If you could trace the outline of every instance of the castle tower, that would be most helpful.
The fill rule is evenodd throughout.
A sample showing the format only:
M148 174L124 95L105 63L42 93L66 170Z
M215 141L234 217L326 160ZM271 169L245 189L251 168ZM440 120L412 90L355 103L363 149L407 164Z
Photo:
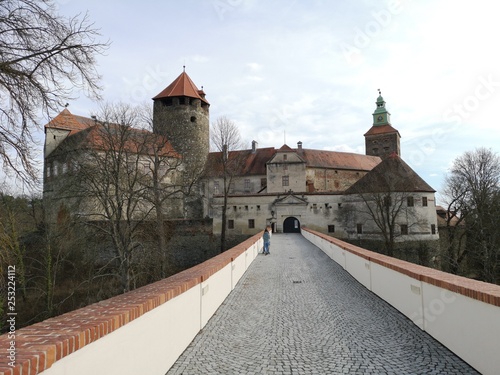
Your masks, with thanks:
M203 90L199 90L184 70L169 86L153 98L153 132L166 136L176 151L182 155L188 173L196 175L205 165L209 151L209 104L205 97Z
M384 100L379 89L379 96L376 102L376 108L373 114L373 124L369 131L364 134L365 138L365 150L366 155L375 156L379 156L383 159L394 153L401 157L400 146L400 135L398 131L390 125L390 114L385 107L386 102Z

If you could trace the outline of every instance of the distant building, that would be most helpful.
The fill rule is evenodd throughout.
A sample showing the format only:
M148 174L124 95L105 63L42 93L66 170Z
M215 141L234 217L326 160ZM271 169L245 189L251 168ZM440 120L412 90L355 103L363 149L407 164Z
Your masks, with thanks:
M253 235L269 224L278 232L299 232L302 225L340 238L376 236L377 228L369 218L358 215L363 222L350 222L342 219L342 211L347 203L352 204L354 197L369 193L373 182L385 175L402 181L393 192L405 194L405 212L416 211L415 215L401 215L398 219L398 232L404 240L438 240L434 190L409 167L400 157L400 134L390 123L390 114L386 109L384 100L380 94L377 99L371 128L364 134L366 150L365 155L352 153L308 149L299 141L295 149L285 144L278 148L270 147L260 148L255 140L249 150L229 150L228 157L237 159L239 168L233 174L226 213L228 233ZM223 200L221 167L218 163L221 153L209 152L209 105L203 90L199 90L184 70L164 91L154 97L154 133L167 138L170 146L183 158L183 175L198 173L203 166L207 166L202 180L196 187L195 196L179 204L183 206L172 210L169 217L197 218L206 217L212 218L214 234L220 232ZM64 159L59 151L63 143L94 126L95 122L91 119L70 114L67 108L46 126L44 197L54 200L54 215L65 198L57 189L56 179L64 179Z

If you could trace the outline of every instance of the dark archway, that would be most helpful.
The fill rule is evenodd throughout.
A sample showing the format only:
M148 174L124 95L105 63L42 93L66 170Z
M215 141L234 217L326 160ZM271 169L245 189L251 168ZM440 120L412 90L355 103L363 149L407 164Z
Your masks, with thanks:
M298 219L294 217L289 217L284 221L283 226L283 232L286 233L300 233L300 223Z

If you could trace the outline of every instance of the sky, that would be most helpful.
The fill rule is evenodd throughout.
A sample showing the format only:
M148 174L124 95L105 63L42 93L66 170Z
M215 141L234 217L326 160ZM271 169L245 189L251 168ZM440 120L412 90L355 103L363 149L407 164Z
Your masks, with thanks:
M103 97L106 102L149 103L185 69L199 89L202 85L210 105L210 121L225 116L235 122L248 149L253 139L262 147L280 147L285 143L293 148L301 140L304 148L364 153L364 134L370 129L379 88L391 115L391 124L400 132L402 158L437 191L438 201L445 175L456 157L482 146L500 152L498 113L500 98L500 25L495 1L391 0L387 1L331 0L187 0L179 1L140 0L58 0L56 5L60 14L70 16L87 12L104 39L112 42L105 55L99 57L98 72L102 75ZM67 107L72 113L85 116L95 113L99 106L82 95Z

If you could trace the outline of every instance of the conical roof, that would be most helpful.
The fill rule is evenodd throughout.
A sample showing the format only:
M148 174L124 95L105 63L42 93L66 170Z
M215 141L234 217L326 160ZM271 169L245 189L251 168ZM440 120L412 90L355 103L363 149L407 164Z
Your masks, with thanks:
M384 193L391 192L435 192L435 190L430 186L407 164L406 164L395 152L381 162L369 172L344 192L350 194Z
M203 90L199 90L193 82L184 70L172 83L152 99L154 100L172 97L178 97L182 96L200 99L203 103L209 104L207 100L204 98L205 94Z

